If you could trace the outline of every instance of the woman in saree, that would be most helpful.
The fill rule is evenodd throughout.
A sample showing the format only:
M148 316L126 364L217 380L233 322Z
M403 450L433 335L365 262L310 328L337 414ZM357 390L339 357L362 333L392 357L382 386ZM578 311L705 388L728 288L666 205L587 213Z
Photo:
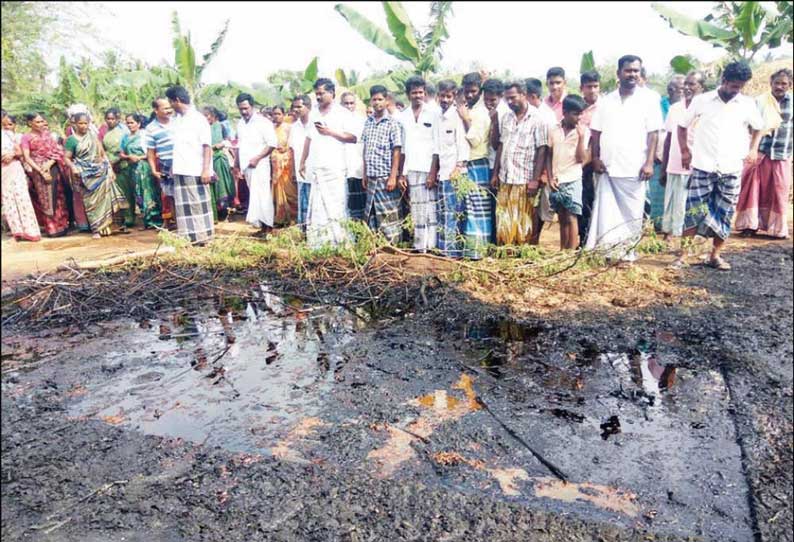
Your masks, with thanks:
M38 225L28 189L28 180L20 160L22 153L19 143L19 138L15 132L17 119L3 112L2 117L2 215L15 241L37 241L41 239L40 230Z
M215 181L210 184L210 189L213 205L213 217L217 223L218 218L225 219L236 195L235 184L226 150L231 144L224 138L221 114L214 106L203 107L203 112L211 127L211 136L213 167L216 177Z
M293 160L288 143L291 126L285 122L285 110L283 106L278 105L273 107L271 113L278 143L278 147L271 152L272 190L274 199L275 215L275 225L289 225L297 219L297 210L298 194L296 181L293 175Z
M119 155L122 161L128 162L125 170L130 176L136 191L136 203L142 214L143 225L140 230L152 229L162 227L163 223L161 204L161 191L160 186L152 176L150 166L147 160L147 152L145 131L143 130L146 120L145 116L138 114L128 114L125 118L129 133L122 138Z
M114 218L118 221L123 220L122 211L127 209L129 204L116 183L112 168L102 145L94 134L90 132L88 116L84 114L78 114L73 118L75 133L68 138L65 145L65 162L83 189L83 199L90 226L94 238L110 235ZM122 232L127 230L122 226Z
M127 132L126 127L122 122L121 112L116 108L110 108L105 113L105 123L107 128L104 132L100 130L100 137L106 155L113 169L116 179L115 181L126 199L128 204L123 222L128 229L135 225L135 207L136 191L133 176L128 162L121 159L120 155L122 139Z
M25 116L31 131L22 137L20 144L25 162L28 166L32 185L31 199L40 229L49 237L57 237L65 235L69 227L69 216L65 186L67 180L63 149L46 128L46 123L42 113L32 113Z

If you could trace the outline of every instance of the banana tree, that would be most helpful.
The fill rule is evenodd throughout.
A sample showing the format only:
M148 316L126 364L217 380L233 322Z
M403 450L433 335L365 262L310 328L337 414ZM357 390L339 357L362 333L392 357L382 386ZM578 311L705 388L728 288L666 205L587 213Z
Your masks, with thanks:
M414 72L426 78L428 74L437 71L442 57L441 49L444 42L449 36L446 25L447 19L452 13L452 1L431 2L430 25L421 31L417 30L399 1L383 1L382 5L386 16L388 31L382 29L350 6L343 4L337 4L334 9L365 39L386 53L400 60L411 64Z
M684 35L696 37L716 47L724 48L731 57L751 61L758 51L765 47L773 48L780 47L783 42L793 43L792 18L793 9L791 1L779 1L775 3L776 11L765 7L762 2L752 1L743 2L731 1L717 2L713 12L700 20L690 18L664 5L657 3L652 4L653 9L673 28Z
M176 10L172 14L172 27L174 54L174 65L181 81L186 87L190 94L195 97L202 85L201 80L204 71L212 60L216 57L225 39L228 30L229 20L225 21L223 28L212 44L209 52L203 55L201 63L197 63L195 50L191 42L191 35L189 31L185 34L182 33L180 22Z

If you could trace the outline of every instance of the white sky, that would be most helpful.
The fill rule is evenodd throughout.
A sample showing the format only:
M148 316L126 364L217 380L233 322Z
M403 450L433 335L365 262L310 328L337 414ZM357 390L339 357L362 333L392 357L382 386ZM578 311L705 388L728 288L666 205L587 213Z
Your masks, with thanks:
M316 54L321 76L331 76L337 68L356 69L363 75L396 65L398 61L365 40L334 10L334 2L106 2L107 21L97 21L98 41L109 47L113 44L135 57L152 64L165 60L172 64L170 10L177 9L183 32L190 29L198 60L206 53L226 18L231 19L229 32L221 50L204 74L203 83L234 81L245 85L265 80L267 75L279 69L303 70ZM511 70L514 75L542 77L549 66L559 65L572 75L577 74L582 53L593 49L597 64L629 53L641 56L649 72L665 72L671 57L685 52L707 62L722 56L722 50L673 31L653 10L650 2L455 2L448 26L450 36L443 48L443 66L453 71L466 71L474 61L494 71ZM381 2L356 2L350 5L386 30ZM403 2L414 24L420 27L427 24L430 2ZM685 14L700 18L709 12L712 2L675 2L673 7Z

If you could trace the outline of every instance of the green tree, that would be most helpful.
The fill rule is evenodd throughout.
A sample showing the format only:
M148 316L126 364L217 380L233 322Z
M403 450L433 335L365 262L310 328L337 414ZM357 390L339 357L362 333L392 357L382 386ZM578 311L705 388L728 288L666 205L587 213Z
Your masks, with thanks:
M414 72L426 77L437 70L442 57L441 49L444 42L449 36L446 26L447 19L452 13L452 1L432 2L430 13L430 25L421 31L416 29L400 2L384 1L382 5L386 16L388 32L382 29L348 5L338 3L334 8L362 37L383 51L401 61L410 62Z
M717 1L712 12L701 20L690 18L666 6L656 3L651 5L671 27L684 35L696 37L717 47L724 48L732 58L738 58L750 61L764 46L773 49L779 47L785 42L793 43L792 18L794 11L792 1L776 1L776 12L765 7L761 2L753 1L740 2L736 1ZM675 57L680 67L675 69L683 69L684 63L682 57Z
M55 21L45 3L12 1L2 1L2 17L0 17L2 61L1 73L3 98L12 100L24 94L44 90L45 80L48 70L39 45L45 39L47 27Z
M174 53L174 65L181 81L193 97L197 96L202 84L201 79L204 72L208 65L217 55L225 39L228 30L229 20L225 21L223 28L210 47L210 51L203 56L201 62L197 64L195 50L191 42L191 35L189 31L185 34L182 33L180 22L176 10L172 14L172 29Z

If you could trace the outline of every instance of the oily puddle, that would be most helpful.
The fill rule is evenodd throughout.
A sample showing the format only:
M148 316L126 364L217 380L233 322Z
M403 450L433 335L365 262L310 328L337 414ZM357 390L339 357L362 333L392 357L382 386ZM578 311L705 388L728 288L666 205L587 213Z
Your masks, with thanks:
M182 439L241 452L255 452L269 449L277 455L291 457L285 447L302 435L301 428L310 434L320 423L315 417L323 411L325 398L344 362L340 350L365 323L340 308L306 308L297 300L280 298L266 293L257 301L225 300L222 310L198 314L174 313L164 320L127 324L114 332L112 348L102 354L100 376L70 390L74 399L68 415L77 418L99 418L108 423L155 435ZM77 356L88 354L76 351Z
M680 368L671 364L672 359L653 353L570 353L538 350L533 329L503 325L465 331L464 338L484 348L477 364L481 372L473 389L508 426L569 476L570 484L558 480L487 415L464 413L461 405L470 404L463 393L432 391L413 400L427 410L405 430L389 428L389 441L376 452L381 475L398 477L410 470L423 471L420 449L430 441L437 452L432 458L441 484L465 490L489 490L549 511L579 515L631 525L639 521L658 531L685 536L698 535L711 539L752 540L747 493L726 384L720 372ZM503 452L482 450L479 428L486 423L508 448ZM446 437L439 433L446 414L456 424Z

